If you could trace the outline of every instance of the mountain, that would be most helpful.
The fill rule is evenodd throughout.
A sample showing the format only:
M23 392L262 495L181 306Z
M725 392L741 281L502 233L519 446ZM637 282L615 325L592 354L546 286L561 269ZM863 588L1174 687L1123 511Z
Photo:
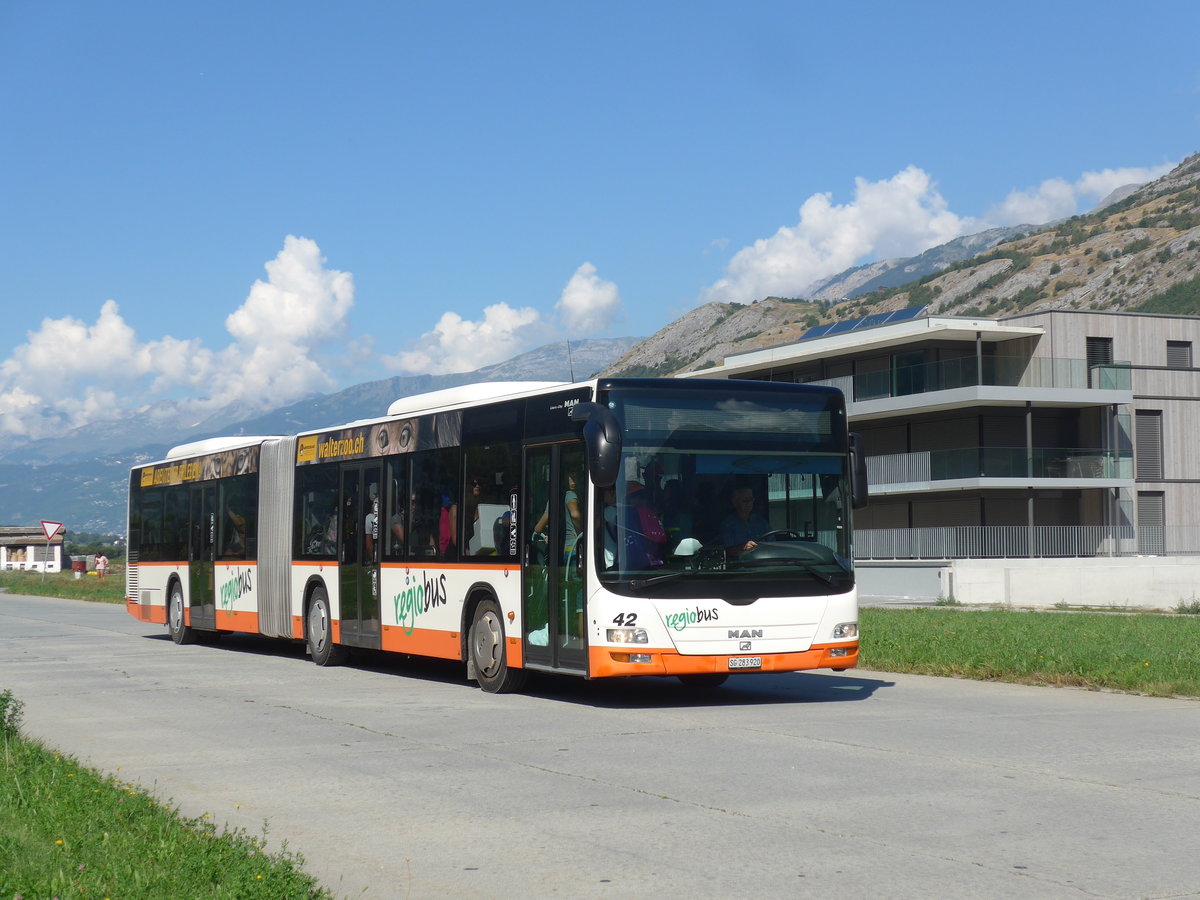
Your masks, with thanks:
M811 286L809 301L769 298L750 304L710 303L691 311L636 346L603 372L607 375L667 375L717 364L726 356L793 342L813 326L911 307L928 307L928 315L1000 316L1038 309L1097 309L1200 315L1200 154L1194 154L1163 177L1143 185L1118 188L1091 212L1035 228L997 229L962 237L907 260L892 260L851 269Z
M440 388L485 381L566 381L589 378L640 341L632 337L576 341L547 345L505 361L466 374L402 376L352 386L332 394L309 398L271 412L238 419L237 408L226 408L198 424L181 426L176 405L164 404L139 411L134 417L88 426L10 452L0 464L0 523L33 525L42 519L65 522L68 530L115 534L124 533L127 480L131 465L163 457L171 446L222 434L288 434L386 415L388 406L396 399Z

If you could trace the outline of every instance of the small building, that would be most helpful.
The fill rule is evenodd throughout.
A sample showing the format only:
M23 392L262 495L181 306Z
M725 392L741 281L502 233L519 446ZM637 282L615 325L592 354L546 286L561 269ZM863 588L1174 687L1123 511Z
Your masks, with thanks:
M11 526L0 526L0 571L27 570L55 573L63 570L63 535L61 531L48 543L41 527Z

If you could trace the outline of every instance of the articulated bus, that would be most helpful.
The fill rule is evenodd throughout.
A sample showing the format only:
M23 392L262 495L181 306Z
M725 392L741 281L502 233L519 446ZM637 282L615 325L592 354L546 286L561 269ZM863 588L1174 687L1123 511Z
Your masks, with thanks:
M163 624L178 644L236 632L302 641L317 665L335 665L356 647L461 661L469 678L491 693L518 690L532 670L598 678L641 675L674 676L696 686L716 686L733 673L853 668L858 656L858 614L851 545L851 509L866 502L866 476L857 436L848 433L843 394L834 388L749 381L602 378L581 384L495 383L456 388L399 400L380 418L297 435L212 439L174 448L164 460L132 469L129 498L127 610L140 621Z

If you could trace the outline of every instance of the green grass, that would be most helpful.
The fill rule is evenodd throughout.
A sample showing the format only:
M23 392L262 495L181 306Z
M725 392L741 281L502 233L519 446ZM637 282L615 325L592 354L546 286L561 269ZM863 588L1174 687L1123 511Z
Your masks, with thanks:
M1038 612L937 607L916 609L860 609L861 645L860 666L865 669L1043 685L1076 686L1159 696L1200 697L1200 618L1192 616L1074 612Z
M260 839L239 831L219 831L207 816L186 820L136 787L99 774L20 735L21 704L8 691L0 692L0 728L3 732L1 752L4 764L0 773L0 898L271 898L329 898L333 896L302 870L303 858L286 850L276 854L264 853L266 826Z
M124 603L125 595L124 567L110 571L102 582L94 573L88 573L77 580L72 572L48 573L44 576L39 572L21 571L0 571L0 587L11 593L38 596L47 596L112 603Z

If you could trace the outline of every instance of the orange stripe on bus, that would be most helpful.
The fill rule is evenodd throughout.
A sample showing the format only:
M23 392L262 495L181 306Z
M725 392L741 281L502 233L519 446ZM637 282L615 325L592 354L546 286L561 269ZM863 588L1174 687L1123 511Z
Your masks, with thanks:
M259 617L258 612L230 610L217 610L215 623L217 630L240 632L255 634L259 633Z
M384 651L407 653L415 655L454 660L461 659L460 633L417 628L408 630L401 626L382 625L381 646Z
M142 604L127 597L126 602L127 612L136 619L143 622L158 624L166 624L166 605L157 605Z
M635 675L671 675L752 672L782 672L829 668L850 668L856 666L858 658L858 644L827 646L815 646L807 651L791 653L761 654L762 667L753 669L729 669L728 662L730 657L722 655L684 656L673 650L635 647L630 645L623 647L589 647L589 676L593 678ZM652 658L649 663L620 662L613 655L647 654ZM831 657L828 652L835 647L848 649L848 656ZM734 656L753 656L757 654L747 653Z

